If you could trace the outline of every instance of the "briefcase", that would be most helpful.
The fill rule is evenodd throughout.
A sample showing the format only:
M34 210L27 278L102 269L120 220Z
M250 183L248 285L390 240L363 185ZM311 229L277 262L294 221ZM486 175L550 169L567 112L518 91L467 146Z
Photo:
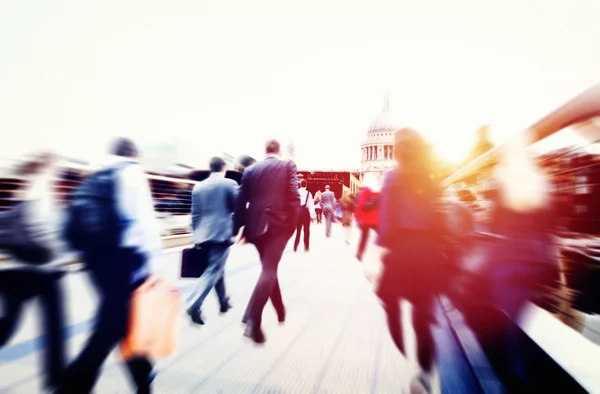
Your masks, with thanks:
M182 253L181 270L181 278L200 278L208 266L208 255L207 248L196 245L191 248L184 249Z

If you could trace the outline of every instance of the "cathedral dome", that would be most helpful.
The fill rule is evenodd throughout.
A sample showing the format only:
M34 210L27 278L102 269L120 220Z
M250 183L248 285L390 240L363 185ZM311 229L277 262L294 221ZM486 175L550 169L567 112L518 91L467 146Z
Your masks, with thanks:
M393 133L402 127L402 126L394 114L390 111L389 98L386 97L382 111L370 124L367 135L367 140L375 140L379 142L393 142Z

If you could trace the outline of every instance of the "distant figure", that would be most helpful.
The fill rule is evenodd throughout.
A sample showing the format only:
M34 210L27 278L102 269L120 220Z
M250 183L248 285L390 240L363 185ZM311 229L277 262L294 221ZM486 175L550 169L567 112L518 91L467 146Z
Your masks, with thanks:
M332 223L334 219L336 210L336 201L334 193L330 191L330 186L326 184L325 191L321 195L321 205L325 219L326 223L326 237L330 238L331 234L331 229Z
M365 173L363 179L357 202L357 211L355 215L359 225L361 232L359 243L356 255L357 260L362 262L371 230L378 232L379 216L379 211L380 189L378 181L372 173Z
M262 270L242 321L247 324L244 335L260 345L266 341L262 326L262 313L266 303L270 297L280 322L285 322L286 311L284 307L277 275L278 266L287 243L295 231L300 211L300 198L297 185L297 167L292 162L280 160L281 148L279 141L271 140L266 143L265 152L268 158L247 168L243 175L235 212L236 232L243 227L239 242L243 243L247 241L254 244L261 258Z
M294 243L294 250L296 253L300 240L301 232L304 231L304 249L308 252L310 248L310 225L316 216L312 194L307 189L307 181L303 178L300 182L300 186L299 190L301 207L297 226L295 242Z
M192 193L192 242L205 248L208 254L208 266L198 281L197 287L188 300L188 314L194 323L202 325L204 322L201 310L204 300L210 291L214 288L218 297L221 313L225 313L232 307L226 294L224 275L225 264L232 244L232 217L235 207L238 185L234 180L225 178L226 164L221 157L213 157L210 162L210 176L195 186Z
M341 209L342 213L341 218L342 225L345 230L345 242L350 245L350 241L352 226L353 214L355 210L355 204L353 200L349 189L345 189L340 200L339 205Z
M314 202L316 217L317 224L321 224L322 222L322 218L321 197L321 192L320 190L315 193Z

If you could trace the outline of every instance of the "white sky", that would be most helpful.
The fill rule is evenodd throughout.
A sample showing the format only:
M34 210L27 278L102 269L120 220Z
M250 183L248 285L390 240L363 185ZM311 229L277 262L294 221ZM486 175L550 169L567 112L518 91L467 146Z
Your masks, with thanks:
M223 152L261 154L264 141L270 137L295 140L299 167L359 167L361 141L365 138L368 126L381 109L385 93L390 92L392 109L402 122L422 130L446 157L455 158L469 149L478 125L491 122L495 141L527 125L600 79L600 4L597 0L413 1L226 1L173 0L169 1L81 0L43 1L1 0L0 13L0 128L3 138L0 157L10 157L43 147L94 160L104 152L111 136L128 135L142 142L164 139L177 144L181 163L204 167L208 156Z

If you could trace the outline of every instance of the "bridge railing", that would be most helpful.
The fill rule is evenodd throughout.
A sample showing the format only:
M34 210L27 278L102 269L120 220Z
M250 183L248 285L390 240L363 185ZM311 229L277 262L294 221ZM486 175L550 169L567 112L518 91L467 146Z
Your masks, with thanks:
M521 329L582 386L590 392L600 392L600 371L595 367L600 357L600 269L600 152L600 84L584 92L527 129L525 138L532 143L528 148L535 154L536 163L548 177L551 184L553 209L559 224L552 230L558 243L561 277L559 283L546 289L544 296L532 302L525 320L517 323ZM488 218L485 211L493 208L495 195L494 168L499 161L500 145L445 179L443 185L453 191L468 190L474 194L484 209L482 218Z

